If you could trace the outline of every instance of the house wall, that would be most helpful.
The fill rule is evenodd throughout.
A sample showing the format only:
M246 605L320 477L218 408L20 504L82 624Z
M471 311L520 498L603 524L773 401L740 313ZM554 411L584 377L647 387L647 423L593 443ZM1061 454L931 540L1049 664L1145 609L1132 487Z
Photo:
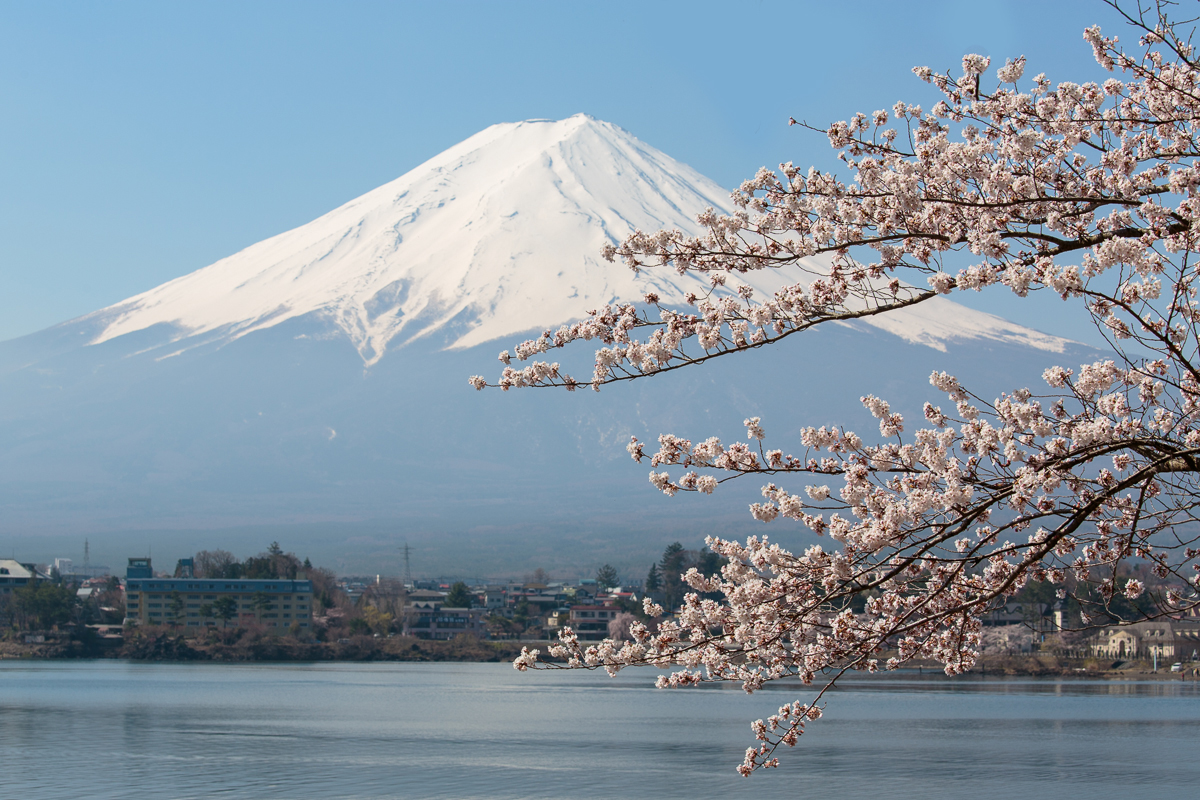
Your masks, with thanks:
M1191 659L1194 653L1200 655L1200 625L1196 621L1171 621L1163 622L1147 622L1113 626L1102 629L1093 642L1092 651L1095 656L1115 659L1126 658L1157 658L1161 660Z
M303 580L128 579L126 586L126 622L134 624L174 624L195 629L222 624L218 617L201 617L200 607L230 595L238 601L237 614L229 623L236 624L259 624L268 628L288 628L294 621L303 629L312 629L312 583ZM182 615L177 617L171 611L172 598L177 592L183 603ZM261 594L268 596L270 602L258 609L254 603L255 596Z

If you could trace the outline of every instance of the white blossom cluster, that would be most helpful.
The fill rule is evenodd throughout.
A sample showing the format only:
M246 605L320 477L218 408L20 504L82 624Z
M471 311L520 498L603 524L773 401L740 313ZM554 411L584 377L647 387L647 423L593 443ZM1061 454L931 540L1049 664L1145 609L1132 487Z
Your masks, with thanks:
M707 546L729 561L718 576L684 575L693 592L673 617L630 626L630 640L583 645L568 629L549 652L568 667L618 669L635 664L676 668L660 685L685 686L701 681L739 681L748 693L779 677L832 681L849 670L893 669L913 659L937 659L951 675L971 668L980 652L982 619L1032 580L1054 583L1060 597L1077 596L1087 621L1115 597L1140 598L1147 586L1121 576L1131 560L1146 564L1171 589L1156 599L1160 614L1180 613L1197 605L1200 407L1200 65L1163 16L1143 24L1142 53L1131 57L1094 27L1084 33L1101 66L1120 74L1101 85L1024 81L1024 58L1000 66L994 91L983 90L989 59L968 54L958 79L922 67L913 71L941 93L929 110L905 103L833 124L825 132L854 177L851 181L784 163L778 172L763 169L734 195L742 211L732 216L702 215L708 233L695 239L676 231L636 233L606 254L638 269L665 267L709 274L714 291L682 311L665 308L651 294L644 305L608 306L578 323L517 346L515 359L527 360L580 339L600 342L590 386L633 379L767 344L822 322L884 313L953 292L1003 286L1021 296L1044 290L1085 305L1111 345L1111 357L1074 368L1048 367L1042 388L1022 388L985 403L951 375L935 372L928 380L944 400L927 403L917 426L872 394L860 400L880 424L873 443L843 428L804 428L794 455L769 447L761 419L747 419L744 443L660 436L656 453L634 438L627 448L635 461L650 460L650 482L663 493L714 492L722 482L753 474L768 481L749 513L762 522L789 519L830 540L796 555L756 536L743 543L711 537ZM790 704L752 726L757 740L739 770L775 765L776 747L795 744L806 722L819 718L822 690L813 702ZM829 274L805 275L770 299L721 289L736 274L764 268L805 271L804 256L835 254ZM499 387L579 385L552 363L513 369L508 352ZM968 253L972 263L952 272L944 259ZM515 667L549 666L527 651ZM648 618L664 614L647 601Z

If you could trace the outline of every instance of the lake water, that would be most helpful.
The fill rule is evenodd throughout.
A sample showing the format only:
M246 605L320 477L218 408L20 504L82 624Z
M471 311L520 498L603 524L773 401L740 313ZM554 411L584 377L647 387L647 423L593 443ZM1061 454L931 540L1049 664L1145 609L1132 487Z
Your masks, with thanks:
M783 687L748 696L736 688L654 690L649 672L519 674L506 664L319 664L223 665L0 661L0 758L5 798L286 798L298 800L345 798L872 798L1069 800L1073 798L1194 797L1200 782L1200 690L1195 683L961 678L897 675L855 681L830 696L826 714L783 759L782 768L742 779L733 772L751 738L748 720L766 716L785 700L808 697L802 687Z

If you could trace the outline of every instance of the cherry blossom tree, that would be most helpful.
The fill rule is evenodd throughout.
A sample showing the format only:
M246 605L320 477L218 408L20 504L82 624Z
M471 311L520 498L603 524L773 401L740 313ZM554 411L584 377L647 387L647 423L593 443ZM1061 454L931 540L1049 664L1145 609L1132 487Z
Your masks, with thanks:
M617 641L625 640L630 638L630 626L636 621L636 617L632 614L627 612L621 612L608 622L608 631L610 639Z
M1114 598L1138 598L1147 588L1126 576L1130 562L1148 565L1164 589L1150 606L1158 616L1195 608L1200 464L1200 259L1200 89L1200 64L1182 27L1168 20L1161 5L1124 14L1141 39L1132 53L1094 27L1083 32L1099 64L1113 75L1101 85L1026 77L1023 57L993 70L988 58L967 54L957 77L920 67L913 70L937 98L928 108L906 103L834 123L826 131L850 178L787 164L761 171L734 194L737 214L701 214L704 236L637 232L605 254L635 270L666 269L705 275L712 290L672 309L649 293L642 304L614 304L502 353L501 387L603 388L777 343L821 324L881 315L961 291L1043 292L1086 307L1110 348L1100 361L1045 369L1043 385L1015 389L989 402L949 374L934 372L922 421L906 420L878 396L860 398L878 421L878 435L836 427L804 428L795 442L775 445L759 417L745 420L746 442L659 436L657 450L634 438L627 448L636 462L650 461L650 482L664 493L715 492L727 481L755 477L766 484L749 513L765 523L791 521L828 540L795 554L760 536L742 542L710 537L708 547L729 561L717 576L685 575L693 594L654 630L635 621L626 640L582 645L568 628L548 651L562 663L542 663L536 650L524 651L514 666L622 669L636 664L675 669L657 683L674 688L706 681L739 681L749 693L780 677L818 683L812 695L752 724L756 741L738 771L776 766L779 745L791 746L822 712L825 690L848 671L894 669L916 659L936 659L950 676L972 668L981 650L981 619L1032 581L1050 581L1060 598L1077 597L1085 626ZM598 343L591 378L575 377L539 356L581 341ZM757 297L738 277L765 268L789 272L795 281L771 297ZM647 599L649 616L665 614Z

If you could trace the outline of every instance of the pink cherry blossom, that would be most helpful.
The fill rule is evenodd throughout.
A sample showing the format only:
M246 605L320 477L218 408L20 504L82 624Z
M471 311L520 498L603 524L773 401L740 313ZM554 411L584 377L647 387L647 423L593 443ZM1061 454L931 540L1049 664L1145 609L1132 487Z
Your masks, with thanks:
M837 427L801 428L794 441L767 444L768 419L746 418L747 440L730 443L662 435L655 453L634 437L627 448L634 461L651 460L650 482L658 491L717 493L724 481L747 478L766 481L750 515L764 523L800 525L821 537L821 543L794 554L758 535L743 542L710 537L706 544L728 562L714 578L692 571L683 577L694 590L670 617L647 599L644 612L658 624L631 623L627 639L584 644L567 628L548 652L559 662L540 662L537 651L523 651L515 667L607 669L644 665L675 670L657 681L664 688L736 680L748 693L782 677L826 687L754 724L741 774L776 765L779 745L792 746L821 712L827 687L848 671L894 669L916 659L937 659L949 676L971 669L981 651L982 619L1032 580L1052 582L1059 598L1079 601L1084 624L1107 622L1107 603L1121 595L1165 616L1198 608L1197 512L1200 484L1200 63L1160 7L1130 19L1143 40L1131 54L1093 27L1083 33L1099 64L1114 75L1102 85L1024 78L1025 59L1008 60L988 89L989 58L967 54L959 79L921 66L913 71L937 93L929 109L899 101L889 112L859 113L823 130L845 165L848 178L788 164L761 170L734 193L737 214L702 214L703 237L674 231L638 232L604 253L633 269L704 273L712 290L676 310L647 294L644 304L612 304L503 353L499 388L607 386L769 345L821 324L885 314L959 291L1045 292L1087 308L1111 349L1094 363L1046 366L1042 385L1018 388L988 402L947 373L933 372L922 420L908 426L883 397L860 398L879 423L879 437ZM576 378L538 356L583 340L598 345L590 376ZM796 280L770 297L757 297L737 285L740 274L765 269L784 271ZM1125 577L1134 562L1150 568L1156 584ZM957 270L949 267L951 253L968 260Z

